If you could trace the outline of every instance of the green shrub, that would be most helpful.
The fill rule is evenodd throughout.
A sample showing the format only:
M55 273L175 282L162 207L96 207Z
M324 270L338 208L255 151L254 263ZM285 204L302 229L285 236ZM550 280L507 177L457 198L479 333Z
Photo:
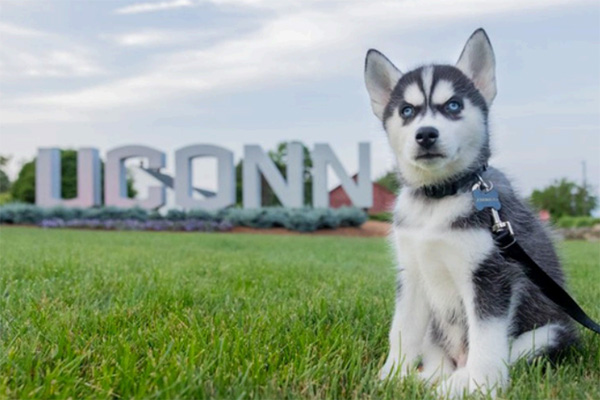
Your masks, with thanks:
M61 219L65 221L70 221L70 220L82 218L84 210L79 208L70 208L59 206L45 210L48 217Z
M136 207L127 209L125 208L120 208L112 206L103 207L83 209L80 218L85 219L95 219L103 221L108 220L121 220L130 219L144 221L148 219L148 213L146 210Z
M341 219L339 213L335 212L335 210L325 208L313 209L318 218L318 225L320 229L334 229L340 227Z
M259 228L263 228L284 227L289 218L288 210L282 207L269 207L259 209L260 211L253 222L254 222L254 227Z
M378 213L369 215L369 219L371 220L387 222L392 222L393 218L393 213L389 212L382 212Z
M285 223L285 227L290 230L305 232L311 232L317 230L319 227L319 215L318 211L312 209L306 208L301 209L293 209L289 210L287 219Z
M182 210L171 209L173 210L168 210L167 215L166 213L165 219L172 221L181 221L186 219L186 212Z
M591 227L597 224L600 224L600 218L596 218L589 216L582 216L578 217L568 216L564 216L557 220L556 226L560 228L572 228Z
M258 214L258 210L254 209L228 208L230 209L221 210L218 215L231 223L235 226L253 226L253 222Z
M4 193L0 193L0 205L11 203L13 200L12 196L10 192L6 192Z
M195 220L208 221L212 221L217 219L217 217L216 213L208 211L201 209L194 209L187 212L187 219Z
M88 209L83 209L82 212L81 218L84 219L100 219L100 214L101 216L102 210L99 208L86 208Z
M15 224L36 224L42 221L46 216L45 210L34 205L22 203L13 203L1 206L0 207L0 223Z
M148 211L142 208L138 207L132 207L134 208L125 209L123 215L124 219L131 220L144 221L148 220L149 215Z
M155 221L161 220L165 219L164 216L157 211L155 210L153 210L148 213L148 220Z
M220 211L217 215L232 223L235 226L244 226L256 228L263 228L284 227L291 230L306 231L313 231L317 229L334 229L340 226L359 226L367 220L366 213L359 209L355 208L325 209L314 209L309 207L294 209L279 207L265 207L258 209L248 209L232 208Z
M349 207L342 207L336 210L338 215L340 219L340 226L344 226L357 227L361 226L368 218L367 214L362 210L357 208Z

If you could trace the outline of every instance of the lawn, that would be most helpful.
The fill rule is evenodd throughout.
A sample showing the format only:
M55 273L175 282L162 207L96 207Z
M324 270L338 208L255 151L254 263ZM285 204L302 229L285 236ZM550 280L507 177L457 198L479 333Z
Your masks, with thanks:
M394 274L386 240L376 238L345 238L339 237L46 230L31 228L0 228L0 398L248 398L382 398L409 399L434 398L430 391L417 381L378 383L376 373L384 360L394 296ZM557 367L548 367L546 360L530 365L522 362L511 369L512 384L499 398L521 399L600 399L600 339L585 331L582 349L574 352ZM600 319L600 243L570 242L561 247L570 279L570 290L595 319Z

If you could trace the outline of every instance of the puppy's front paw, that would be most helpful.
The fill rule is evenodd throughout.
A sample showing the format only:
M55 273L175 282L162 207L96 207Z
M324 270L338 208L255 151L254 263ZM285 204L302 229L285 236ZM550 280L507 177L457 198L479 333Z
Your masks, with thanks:
M388 379L394 375L396 369L396 365L393 363L389 363L389 359L380 370L378 375L379 379L383 381Z
M450 377L440 382L436 390L439 397L445 399L454 399L461 398L465 394L472 393L473 389L472 385L473 383L466 368L461 368L453 373Z
M379 372L379 379L383 381L391 378L396 377L401 375L399 369L399 362L389 358Z
M449 378L442 381L437 388L437 393L439 397L447 399L459 399L466 395L479 391L495 399L497 390L506 384L506 379L503 379L501 374L493 374L489 375L472 373L466 368L462 368L455 371Z
M379 379L383 381L392 378L402 378L406 377L409 373L408 369L402 366L401 361L391 358L387 358L386 362L379 372Z
M442 363L436 365L435 363L425 363L422 370L418 373L418 377L426 383L429 384L433 384L439 381L447 378L453 372L453 368Z

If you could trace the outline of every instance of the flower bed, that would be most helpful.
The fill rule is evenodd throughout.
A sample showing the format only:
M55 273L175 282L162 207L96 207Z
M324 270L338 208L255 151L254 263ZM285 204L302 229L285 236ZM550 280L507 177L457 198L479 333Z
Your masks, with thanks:
M105 220L93 219L81 219L65 220L58 218L48 218L41 221L38 225L43 228L72 228L93 229L116 230L136 230L159 231L184 231L211 232L215 231L222 232L230 231L234 226L228 221L224 220L219 222L215 221L187 220L181 221L159 220L153 220L141 221L132 219L120 220L109 219Z
M310 232L319 229L335 229L339 227L360 227L367 219L366 213L360 209L345 207L337 209L313 208L303 208L293 209L278 207L268 207L255 209L228 208L213 212L202 210L170 210L164 215L154 211L149 211L139 208L124 209L113 207L104 207L84 209L58 207L46 209L32 205L15 203L0 206L0 224L36 225L45 228L72 228L124 230L179 231L221 232L228 231L237 226L256 228L275 228L282 227L293 231Z

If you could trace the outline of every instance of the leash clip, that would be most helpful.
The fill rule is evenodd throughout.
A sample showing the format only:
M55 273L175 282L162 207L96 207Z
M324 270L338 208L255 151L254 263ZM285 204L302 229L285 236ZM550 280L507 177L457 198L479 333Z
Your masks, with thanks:
M478 181L474 184L472 191L475 207L479 211L486 209L490 209L492 220L492 225L491 229L495 240L502 251L513 245L516 241L511 223L507 221L502 220L498 212L501 208L501 204L498 193L494 188L494 183L485 181L480 174L476 174Z
M493 218L492 232L495 236L496 239L499 244L499 248L503 250L513 245L516 241L511 223L507 221L502 221L497 210L492 208L491 210L492 220Z
M490 192L493 188L494 187L492 182L486 182L479 173L475 175L477 176L478 181L475 185L474 189L482 189L485 193Z

